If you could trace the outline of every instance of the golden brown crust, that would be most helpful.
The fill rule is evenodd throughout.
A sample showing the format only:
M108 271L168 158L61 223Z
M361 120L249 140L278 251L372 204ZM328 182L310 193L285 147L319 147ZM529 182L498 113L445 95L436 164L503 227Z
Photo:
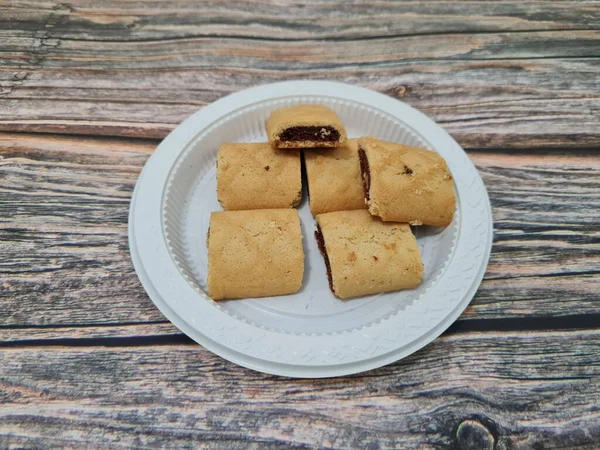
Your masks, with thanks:
M288 208L297 206L301 197L302 189L300 152L296 151L283 151L272 147L267 143L227 143L220 146L217 158L217 193L220 204L226 210L238 210Z
M236 211L213 212L210 219L209 234L207 238L208 252L208 293L214 300L272 296L290 294L299 290L302 284L304 265L301 228L298 212L292 209Z
M266 123L266 130L269 142L273 146L280 148L304 148L327 147L337 147L344 144L347 139L347 135L346 130L334 111L322 105L298 105L296 106L279 109L271 113ZM310 139L295 141L282 139L281 135L284 131L295 127L319 127L319 133L328 134L326 127L330 127L336 130L339 134L339 139L331 141L325 141L317 139L312 140Z
M367 210L355 210L353 211L341 211L317 215L316 219L322 234L331 269L332 287L335 295L342 299L402 289L414 288L420 284L424 272L418 245L409 225L401 223L384 222L371 216Z
M363 150L368 162L370 183L366 195L369 212L385 221L406 222L415 225L425 224L444 227L449 225L452 221L456 205L453 181L447 165L443 158L435 152L416 147L412 147L380 140L372 137L358 139L359 151Z
M331 149L304 152L311 212L314 216L328 212L347 210L366 209L361 178L358 154L358 144L357 139L349 139L346 145Z

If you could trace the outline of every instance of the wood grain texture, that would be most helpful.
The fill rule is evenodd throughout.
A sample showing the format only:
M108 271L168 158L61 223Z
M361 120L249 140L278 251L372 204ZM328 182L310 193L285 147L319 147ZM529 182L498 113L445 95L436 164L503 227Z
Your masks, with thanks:
M300 78L336 80L371 88L402 100L430 115L443 126L466 148L499 148L596 147L600 145L598 118L600 62L594 59L487 61L395 63L352 68L326 69L271 70L235 68L210 68L149 69L144 71L86 69L0 70L0 76L5 78L5 94L0 96L0 130L47 132L161 138L192 113L224 95L258 84ZM540 134L540 123L548 124Z
M248 0L233 2L222 2L217 0L139 1L122 2L110 0L99 3L92 0L76 0L67 2L21 1L3 5L4 14L0 20L0 29L12 28L11 35L35 36L40 23L52 23L52 35L64 38L80 38L113 41L125 38L131 41L160 38L169 39L204 36L233 36L243 38L268 37L274 40L327 39L344 39L386 37L390 35L406 35L443 33L574 30L598 29L600 20L597 1L578 1L575 8L573 1L551 1L501 2L444 0L427 2L413 1L397 2L389 0L371 1L278 1Z
M504 153L470 153L484 180L492 203L494 224L494 242L491 259L483 284L463 317L487 317L574 314L585 312L597 312L597 302L600 291L600 230L597 225L600 221L600 204L599 187L600 154L594 151L575 156L556 152L541 151L535 154L511 155ZM580 310L574 304L587 305Z
M44 339L48 330L35 327L50 325L107 325L125 323L163 322L164 318L148 299L135 275L128 252L127 222L130 197L139 172L157 143L152 141L15 134L0 134L0 250L4 256L0 262L1 298L5 307L0 310L0 327L34 327L28 333L31 339ZM599 188L600 154L593 151L576 154L544 151L514 154L478 151L471 154L485 181L492 202L495 228L495 240L486 276L474 300L462 316L461 320L544 317L596 313L600 279L600 233L596 224L600 221L600 199L597 194ZM97 329L62 329L64 337L97 336ZM102 330L102 336L120 335L121 330L108 326Z
M67 448L199 448L226 449L267 448L358 448L379 449L468 448L469 436L492 439L497 450L517 448L592 449L600 438L600 368L597 357L600 340L599 330L556 333L473 333L445 336L401 362L358 376L320 380L292 380L261 374L232 365L194 345L98 347L0 347L0 361L3 368L0 390L0 446Z
M140 171L155 144L98 139L90 140L61 137L30 137L15 135L0 135L0 170L2 182L0 188L0 250L4 255L0 262L1 298L12 299L16 308L1 308L0 321L3 325L18 323L35 324L60 323L111 323L120 321L163 320L162 316L148 299L136 276L129 256L127 234L128 209L132 191Z
M395 96L418 108L445 126L466 147L486 148L599 147L600 46L598 2L550 2L427 2L343 2L240 2L234 6L229 2L153 2L143 7L137 2L103 2L101 7L91 2L54 3L25 2L1 8L0 35L4 38L0 59L0 130L92 134L161 138L192 112L224 95L256 84L302 78L338 80L364 86ZM540 133L540 122L548 124Z

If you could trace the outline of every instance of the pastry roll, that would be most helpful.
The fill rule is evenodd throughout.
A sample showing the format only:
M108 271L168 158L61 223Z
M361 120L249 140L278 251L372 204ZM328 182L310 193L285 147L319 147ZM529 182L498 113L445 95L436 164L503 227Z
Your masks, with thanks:
M407 222L414 226L423 224L444 227L449 225L452 221L456 205L456 200L452 177L444 159L436 153L425 149L383 141L372 137L358 139L358 144L360 163L365 198L370 214L380 217L384 221Z
M304 153L311 213L315 216L322 213L345 210L366 209L360 170L357 139L349 139L346 145L331 149L318 149Z
M284 151L273 148L267 143L227 143L220 146L217 158L217 193L220 204L226 210L239 210L289 208L297 206L300 201L302 193L301 168L300 153L296 151Z
M304 267L304 257L300 222L297 210L293 209L212 212L210 220L210 225L207 239L208 253L208 293L214 300L272 296L290 294L299 290L302 284Z
M342 299L390 291L415 288L422 280L424 271L417 242L408 224L402 223L384 222L372 216L365 210L356 210L326 213L317 216L317 229L315 236L326 264L330 287L334 295Z
M345 143L347 139L346 131L335 112L328 108L320 105L300 105L276 110L271 114L266 123L266 129L269 141L272 146L279 148L303 148L326 147L337 147Z

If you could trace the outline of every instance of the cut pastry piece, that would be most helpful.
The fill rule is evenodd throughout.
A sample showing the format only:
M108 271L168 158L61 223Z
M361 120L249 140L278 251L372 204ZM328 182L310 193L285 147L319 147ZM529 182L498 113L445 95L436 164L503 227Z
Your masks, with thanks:
M408 224L402 223L383 222L372 216L365 210L331 212L316 216L318 226L315 236L325 261L331 290L338 297L342 299L403 289L416 288L422 280L424 271L417 242Z
M238 210L288 208L297 206L300 201L302 193L301 168L300 151L283 151L272 147L267 143L228 143L222 145L219 149L217 160L217 193L220 204L226 210Z
M315 216L322 213L345 210L366 209L360 171L357 139L349 139L346 145L331 149L316 149L304 153L311 213Z
M452 177L444 159L436 153L425 149L383 141L372 137L358 139L358 143L361 172L363 180L364 194L370 213L386 221L407 222L413 225L425 224L444 227L449 225L452 221L456 205L456 200Z
M207 237L208 255L208 293L214 300L272 296L290 294L299 290L302 284L304 268L304 257L300 222L298 212L292 209L236 211L215 212L211 213L209 232Z
M278 148L303 148L326 147L337 147L345 143L347 139L346 131L335 112L328 108L320 105L299 105L277 110L271 114L266 123L266 130L270 144Z

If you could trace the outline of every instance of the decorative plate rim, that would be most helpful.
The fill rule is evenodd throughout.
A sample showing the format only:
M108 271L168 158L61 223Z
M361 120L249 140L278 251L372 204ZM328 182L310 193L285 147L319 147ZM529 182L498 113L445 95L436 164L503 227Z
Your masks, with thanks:
M491 210L486 189L475 167L464 151L444 130L423 114L400 101L364 88L328 81L290 81L255 87L224 97L192 115L167 136L148 160L137 182L131 203L129 221L129 240L133 263L140 280L153 302L166 317L187 335L211 351L237 364L267 373L295 377L326 377L346 375L379 367L402 358L427 345L455 321L473 297L483 277L490 255L493 236ZM289 334L261 328L235 318L202 300L203 295L192 287L178 268L168 249L162 223L162 208L167 182L179 156L198 134L231 112L264 100L293 96L322 96L356 101L373 107L399 118L418 134L424 136L447 161L455 178L461 218L456 245L449 265L436 284L410 311L367 326L330 335Z

